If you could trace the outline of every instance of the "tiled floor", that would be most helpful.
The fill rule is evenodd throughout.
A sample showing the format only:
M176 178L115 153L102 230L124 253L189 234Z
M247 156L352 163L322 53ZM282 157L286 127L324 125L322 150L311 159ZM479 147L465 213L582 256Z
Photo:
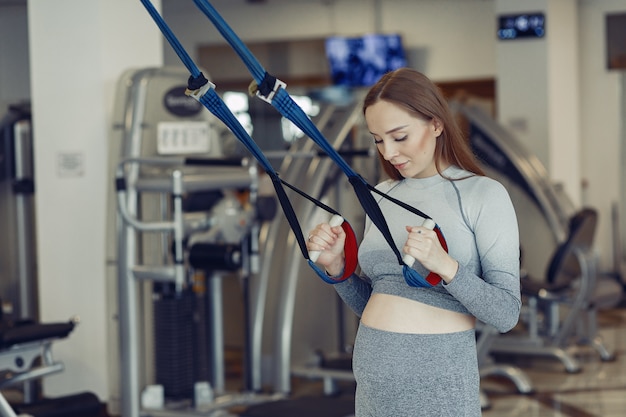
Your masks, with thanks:
M506 380L486 378L483 382L483 386L492 406L483 413L484 417L510 417L514 416L535 417L626 417L626 309L616 309L604 312L599 317L600 333L605 343L616 355L616 360L604 363L595 351L584 347L576 357L582 365L581 372L572 374L565 371L561 363L555 359L545 358L523 359L516 363L526 374L532 383L534 392L526 395L518 394L513 384Z

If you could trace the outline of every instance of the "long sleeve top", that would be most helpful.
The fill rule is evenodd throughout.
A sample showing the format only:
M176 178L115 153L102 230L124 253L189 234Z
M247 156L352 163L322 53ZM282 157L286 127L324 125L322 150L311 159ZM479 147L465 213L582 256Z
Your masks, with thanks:
M377 188L391 196L417 208L432 217L439 226L447 242L448 252L459 264L458 272L449 284L442 282L431 288L418 288L409 286L404 280L401 265L378 229L366 218L365 230L358 257L362 276L354 274L347 280L333 286L343 300L357 315L361 315L372 292L399 296L444 309L472 315L482 322L492 325L501 332L506 332L515 326L518 320L521 306L519 267L519 233L516 215L508 193L500 183L488 177L474 175L451 165L442 174L427 178L409 178L398 181L389 180L378 184ZM421 225L424 219L378 195L380 208L384 214L395 243L400 251L407 239L406 226ZM429 273L417 261L414 266L424 277Z

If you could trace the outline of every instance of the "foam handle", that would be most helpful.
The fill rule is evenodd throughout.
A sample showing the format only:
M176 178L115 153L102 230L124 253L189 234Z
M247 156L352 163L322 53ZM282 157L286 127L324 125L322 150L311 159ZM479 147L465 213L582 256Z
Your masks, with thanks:
M403 258L403 261L407 266L412 267L415 261L414 257L408 254L404 254ZM423 223L422 222L422 227L424 227L430 230L433 230L436 225L436 223L431 219L425 219Z
M340 226L343 223L344 219L341 215L334 214L329 221L329 225L332 227ZM314 262L316 262L319 257L321 253L321 251L310 251L309 254L309 258Z

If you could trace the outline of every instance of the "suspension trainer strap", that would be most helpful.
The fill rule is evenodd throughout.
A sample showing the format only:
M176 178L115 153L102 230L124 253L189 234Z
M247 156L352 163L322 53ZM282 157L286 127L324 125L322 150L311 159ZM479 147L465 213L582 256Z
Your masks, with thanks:
M414 207L407 204L402 201L390 196L387 194L382 192L369 184L367 184L369 189L384 198L394 203L415 214L423 218L432 220L432 218L420 210ZM435 224L434 229L438 237L438 239L443 248L447 253L448 249L447 243L439 225Z
M395 244L385 219L377 203L370 192L371 187L361 176L357 174L325 138L306 114L295 102L285 89L286 85L267 73L267 72L247 47L230 27L213 6L206 0L194 0L195 4L208 18L240 57L253 76L256 87L252 86L249 90L255 92L257 96L270 103L285 117L291 121L317 144L342 170L349 180L364 210L382 234L398 259L399 264L404 266L403 273L408 284L412 286L424 286L428 287L439 282L440 278L435 274L431 274L425 280L418 272L411 268L407 268L398 249ZM439 233L440 240L444 240L443 235ZM429 216L421 215L426 219L430 219ZM408 205L402 205L405 209Z
M215 91L215 86L207 80L149 0L140 0L190 73L186 94L196 99L227 126L238 139L261 165L270 177L281 207L294 234L303 256L312 268L325 282L333 284L344 280L354 273L357 264L356 255L356 238L354 232L347 221L343 221L342 226L347 235L346 243L355 247L345 248L346 256L346 265L343 276L336 278L330 277L311 260L306 246L306 242L292 205L285 192L284 185L304 196L321 208L339 216L337 211L324 204L281 179L261 150L238 120Z

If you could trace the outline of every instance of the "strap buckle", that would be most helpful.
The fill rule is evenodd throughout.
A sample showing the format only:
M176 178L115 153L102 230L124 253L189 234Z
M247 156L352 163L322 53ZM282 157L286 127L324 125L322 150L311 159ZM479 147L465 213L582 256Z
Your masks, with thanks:
M265 95L261 92L257 83L253 80L248 89L250 95L255 95L264 101L270 104L272 103L272 100L280 88L286 88L286 83L282 81L277 78L274 78L274 83L270 91Z
M215 89L216 85L211 82L207 80L207 82L199 88L194 90L190 90L188 87L185 91L185 94L199 101L206 93L208 91L211 89Z

